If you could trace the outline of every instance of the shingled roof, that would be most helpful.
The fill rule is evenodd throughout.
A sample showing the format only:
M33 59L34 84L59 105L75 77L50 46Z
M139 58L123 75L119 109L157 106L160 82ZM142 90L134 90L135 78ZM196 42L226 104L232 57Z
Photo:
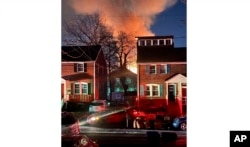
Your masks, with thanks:
M186 47L176 48L171 47L173 46L138 46L137 49L137 63L142 63L165 62L186 62Z
M101 49L101 46L97 45L98 46L62 46L61 55L62 58L60 59L63 61L76 61L74 62L81 61L95 61Z

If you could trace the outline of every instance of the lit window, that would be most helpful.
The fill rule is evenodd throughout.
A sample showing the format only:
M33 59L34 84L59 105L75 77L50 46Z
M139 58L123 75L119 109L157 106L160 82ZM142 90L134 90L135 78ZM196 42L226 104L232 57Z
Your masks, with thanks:
M146 91L145 92L146 96L160 96L160 88L159 84L147 84L146 87Z

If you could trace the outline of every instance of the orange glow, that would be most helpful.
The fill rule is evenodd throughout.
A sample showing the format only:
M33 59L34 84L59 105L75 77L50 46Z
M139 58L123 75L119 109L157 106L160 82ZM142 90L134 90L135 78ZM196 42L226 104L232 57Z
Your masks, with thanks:
M134 73L137 74L137 64L134 62L132 63L129 65L128 64L128 69Z
M160 13L165 9L170 7L176 4L177 0L159 0L155 1L151 0L106 0L102 3L100 3L100 0L71 0L71 5L74 10L79 14L90 14L99 13L104 20L106 24L114 29L114 32L118 32L123 31L129 34L132 34L136 36L140 36L155 35L150 29L151 26L154 22L155 16Z
M129 70L132 71L132 72L137 74L137 67L133 66L134 67L129 67Z

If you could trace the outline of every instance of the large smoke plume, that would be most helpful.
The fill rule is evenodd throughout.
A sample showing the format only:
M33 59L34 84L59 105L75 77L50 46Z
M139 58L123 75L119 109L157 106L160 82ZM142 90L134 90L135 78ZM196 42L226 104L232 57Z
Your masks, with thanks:
M154 22L156 15L160 13L166 9L174 5L178 0L68 0L69 4L76 14L88 14L99 13L104 19L107 25L112 27L115 32L123 31L137 36L154 35L154 33L149 29Z

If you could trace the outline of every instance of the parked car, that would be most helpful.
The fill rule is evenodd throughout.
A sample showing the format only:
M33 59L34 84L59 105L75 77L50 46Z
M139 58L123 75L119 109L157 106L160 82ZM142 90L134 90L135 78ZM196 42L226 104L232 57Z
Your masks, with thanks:
M62 135L61 141L62 147L99 147L98 143L97 143L89 138L85 135Z
M180 129L178 130L186 131L187 127L186 118L188 117L184 116L182 117L178 117L173 120L172 124L175 129Z
M108 103L106 100L95 100L91 102L89 106L89 112L98 112L105 111L107 109Z

